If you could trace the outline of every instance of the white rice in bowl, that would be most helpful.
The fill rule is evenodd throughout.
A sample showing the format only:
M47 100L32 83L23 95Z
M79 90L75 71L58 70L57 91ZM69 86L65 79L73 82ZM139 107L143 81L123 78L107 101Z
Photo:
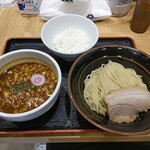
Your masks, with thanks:
M81 29L70 28L65 30L64 31L56 36L53 41L54 46L56 50L56 51L60 52L71 53L76 53L84 51L88 48L89 44L89 39L87 37L86 33L80 30Z

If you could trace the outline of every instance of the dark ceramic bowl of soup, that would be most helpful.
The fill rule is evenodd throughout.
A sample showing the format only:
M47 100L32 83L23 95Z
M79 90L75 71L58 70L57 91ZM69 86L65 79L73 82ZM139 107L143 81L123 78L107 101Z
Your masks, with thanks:
M137 99L144 102L147 99L142 99L145 97L139 94L135 92L133 99L130 96L131 92L129 87L135 88L140 87L145 88L149 94L149 98L148 102L150 103L150 63L150 56L139 50L133 48L122 46L115 46L109 46L97 47L90 50L79 56L72 66L69 73L68 82L69 95L73 103L78 111L85 119L96 127L103 130L114 133L124 135L134 135L145 134L150 133L150 113L149 108L146 113L144 111L137 113L134 121L128 120L127 119L133 119L131 116L133 111L132 106L137 111L137 106L140 102L137 105L134 100ZM110 101L109 102L113 105L108 105L105 100L106 95L114 91L119 91L120 89L124 89L128 88L129 90L123 94L120 91L119 95ZM126 122L120 123L117 119L123 119L126 117ZM113 121L112 114L116 117ZM134 102L133 105L129 102ZM128 102L128 97L130 99ZM125 95L127 98L124 98ZM141 100L139 97L141 96ZM128 114L131 113L131 115Z
M26 121L34 119L40 116L49 110L54 104L56 102L60 92L62 77L60 68L56 61L49 55L43 52L37 50L27 49L22 49L5 54L0 57L0 117L7 120L18 122Z

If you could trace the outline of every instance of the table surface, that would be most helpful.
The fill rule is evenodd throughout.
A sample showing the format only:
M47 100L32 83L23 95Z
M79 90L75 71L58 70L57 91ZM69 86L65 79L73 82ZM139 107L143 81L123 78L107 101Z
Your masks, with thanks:
M95 131L88 133L90 132L72 132L68 131L67 133L60 132L56 132L54 131L50 133L45 131L37 134L32 134L29 130L28 134L27 132L7 134L6 132L3 132L3 134L0 134L0 142L10 141L11 142L30 142L28 143L35 142L106 142L110 141L114 142L119 141L150 141L150 135L128 136L122 136L110 133L104 131L100 132L95 132ZM2 54L2 51L6 41L7 40L11 38L26 37L24 38L29 37L35 38L40 37L40 33L41 29L45 22L45 21L41 19L38 15L22 15L20 14L17 6L12 6L14 7L1 7L0 10L0 54ZM135 42L137 49L139 49L149 54L150 56L150 26L148 29L145 33L141 34L139 34L132 32L130 28L130 24L132 17L135 5L133 1L129 12L126 16L118 18L112 17L107 18L103 20L97 21L94 23L96 24L98 28L100 33L100 37L131 37Z

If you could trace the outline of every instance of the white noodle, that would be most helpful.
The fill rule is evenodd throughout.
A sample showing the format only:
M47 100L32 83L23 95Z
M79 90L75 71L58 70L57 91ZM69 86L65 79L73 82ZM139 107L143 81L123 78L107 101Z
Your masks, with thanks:
M97 69L91 72L91 74L87 76L84 82L85 84L84 93L84 97L87 102L92 110L93 110L100 114L105 116L107 112L107 108L105 103L103 99L103 96L107 94L111 91L120 89L125 87L129 87L138 86L147 88L145 84L142 81L141 76L137 75L135 71L133 69L129 68L124 68L121 64L114 62L110 61L105 65L103 65Z

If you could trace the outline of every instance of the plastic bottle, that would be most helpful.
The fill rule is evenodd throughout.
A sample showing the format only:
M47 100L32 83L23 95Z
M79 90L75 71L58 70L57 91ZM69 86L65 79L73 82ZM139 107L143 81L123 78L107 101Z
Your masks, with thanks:
M136 4L132 20L131 19L131 24L130 26L131 30L137 33L144 33L148 28L150 24L150 0L138 0L136 3Z

